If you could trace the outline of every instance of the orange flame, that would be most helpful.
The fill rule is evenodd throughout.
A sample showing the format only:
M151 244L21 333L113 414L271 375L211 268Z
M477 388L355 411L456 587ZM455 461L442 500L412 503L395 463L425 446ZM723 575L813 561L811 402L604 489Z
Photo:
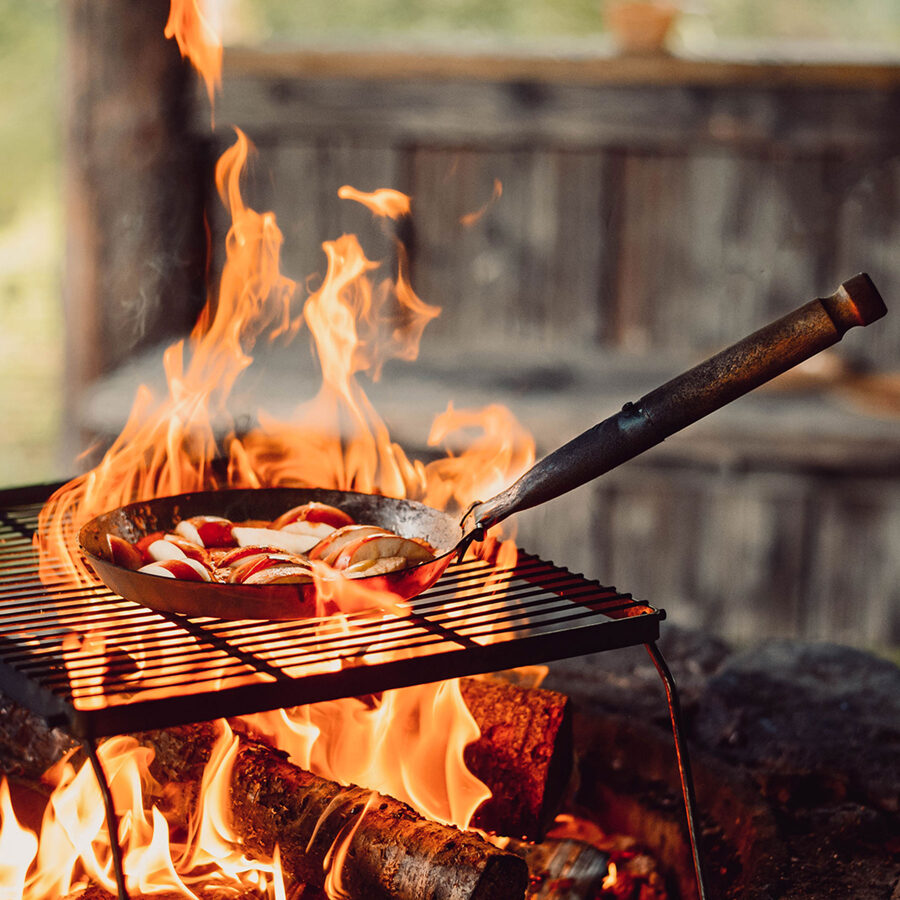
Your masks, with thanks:
M182 56L189 58L204 79L211 104L214 100L215 91L221 84L222 44L219 36L203 12L204 0L172 0L169 15L164 34L168 38L175 38Z
M23 895L27 872L37 853L38 845L37 837L29 830L22 827L17 821L11 802L8 783L5 777L0 782L0 899L5 900L15 900Z
M358 190L347 184L338 189L338 196L342 199L352 199L364 205L372 212L377 215L389 218L396 219L409 214L411 209L410 197L396 190L384 188L369 193Z
M420 301L409 284L402 255L396 277L372 281L379 264L367 259L354 235L323 244L329 265L322 286L307 298L301 315L295 310L296 284L280 274L278 262L282 237L272 215L247 208L240 197L239 176L251 146L241 132L217 166L217 185L233 216L219 293L206 307L188 341L171 346L163 358L169 394L158 400L142 387L124 430L95 469L58 491L42 512L38 542L44 580L95 584L73 547L79 525L110 507L162 494L220 486L211 461L226 448L229 462L226 485L305 484L419 497L434 505L465 505L504 486L534 460L533 444L506 410L494 406L483 412L446 410L435 422L429 443L450 445L447 458L425 465L407 458L369 402L356 377L361 372L376 374L387 357L414 357L423 328L438 311ZM253 727L269 735L302 766L343 783L355 782L402 799L433 819L465 827L488 792L464 767L462 750L479 734L454 681L388 693L368 701L349 699L251 718ZM120 763L107 760L117 795L128 794L121 820L128 835L128 876L139 891L158 885L191 897L189 872L199 865L243 878L244 860L234 864L227 816L210 808L190 839L202 837L203 849L170 847L161 813L138 798L145 774L120 775ZM243 436L215 437L223 421L231 427L226 403L259 338L290 340L304 323L311 329L324 381L318 395L285 424L260 413L261 428ZM66 778L42 832L37 873L25 896L30 900L67 892L78 870L112 890L108 858L98 847L103 824L90 771ZM88 632L65 638L64 651L78 708L102 707L105 666L96 663L101 637ZM179 670L178 649L152 680L141 681L142 651L137 637L126 649L135 664L135 687L145 698L167 694L166 673ZM341 607L348 610L371 608L374 599L357 582L320 580L320 591L335 591ZM397 613L395 598L388 595L374 602ZM209 804L217 792L204 785ZM510 544L500 552L516 553Z
M426 464L407 458L368 399L357 377L363 373L375 379L388 359L415 359L425 326L440 312L420 299L410 285L406 255L398 243L394 273L366 257L358 238L349 234L322 244L328 266L321 286L302 301L297 284L280 273L281 233L271 212L255 212L243 202L239 182L252 145L241 131L216 165L216 186L231 217L221 278L187 340L172 345L163 356L167 392L159 397L141 386L125 427L96 467L56 492L42 511L37 536L41 579L49 586L74 585L89 590L97 583L76 549L77 530L96 515L129 502L199 489L295 485L354 490L421 499L433 506L461 508L504 487L534 461L533 442L505 409L446 411L435 421L428 443L447 447L447 458ZM430 818L464 827L489 792L465 768L462 751L479 733L454 680L361 699L353 698L249 717L249 726L266 735L306 769L344 783L354 782L406 801ZM128 739L111 739L99 749L119 817L129 888L146 892L170 891L187 898L204 878L269 890L274 898L287 896L278 864L244 859L227 819L227 785L237 743L225 724L202 783L203 811L178 843L155 803L148 752ZM108 842L92 770L63 763L55 774L58 785L45 816L36 860L7 873L25 900L64 896L90 879L114 893ZM309 328L322 373L322 388L285 423L259 410L259 428L237 435L228 404L258 340L290 341L304 325ZM173 0L166 32L202 72L211 100L220 79L221 46L196 0ZM63 651L77 708L90 710L105 705L102 630L86 626L63 640ZM121 646L133 664L134 689L145 699L170 694L167 678L185 664L184 637L175 627L164 665L145 678L146 654L138 636ZM373 597L360 582L326 577L316 571L319 593L346 611L376 608L392 614L404 611L392 595ZM365 193L345 184L338 196L363 204L377 217L394 219L411 214L411 198L393 189ZM0 850L14 845L24 861L32 844L0 792ZM341 895L340 865L353 833L333 847L329 892ZM503 564L516 550L491 538L479 552ZM338 615L323 625L323 633L341 635L353 625Z
M237 840L230 839L215 806L226 793L235 738L224 725L204 775L205 801L198 820L188 823L187 836L183 842L171 838L169 824L159 807L152 802L154 783L148 769L153 752L127 737L109 739L97 752L107 777L120 825L118 839L123 850L123 864L128 892L141 893L169 892L180 897L196 898L193 888L211 882L246 890L272 883L277 887L282 877L273 864L245 859ZM26 874L35 855L36 838L17 824L5 792L5 781L0 787L0 810L4 819L0 838L0 897L30 900L49 900L74 893L93 882L113 894L117 893L111 867L111 853L102 804L98 802L94 769L87 762L77 773L68 762L62 767L59 784L51 797L44 815L36 871ZM7 868L6 860L18 859L17 869ZM217 865L211 876L210 864Z
M601 888L604 890L610 890L615 887L617 880L617 867L615 862L610 861L607 874L604 878L601 884Z

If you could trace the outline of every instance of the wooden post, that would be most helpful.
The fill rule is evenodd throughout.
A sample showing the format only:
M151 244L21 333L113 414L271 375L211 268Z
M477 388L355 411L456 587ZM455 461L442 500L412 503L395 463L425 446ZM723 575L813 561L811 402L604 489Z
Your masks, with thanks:
M63 295L66 319L66 452L81 450L87 439L78 412L91 381L133 357L139 350L190 327L203 300L204 243L203 202L209 178L203 142L189 132L195 78L173 42L163 37L169 0L65 0L66 53L63 61L67 252Z

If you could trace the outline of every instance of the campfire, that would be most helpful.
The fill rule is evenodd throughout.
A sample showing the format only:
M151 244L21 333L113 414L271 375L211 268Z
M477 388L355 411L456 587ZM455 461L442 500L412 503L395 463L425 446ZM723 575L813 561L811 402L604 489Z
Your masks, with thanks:
M348 578L317 585L334 610L287 631L247 620L217 626L245 663L207 649L208 633L135 611L135 604L106 594L77 546L78 530L92 517L129 502L205 489L311 486L410 499L457 511L507 485L534 461L533 443L505 409L448 410L433 424L431 444L459 446L461 435L482 432L465 450L425 464L406 457L365 397L357 375L377 377L386 359L414 359L423 328L440 312L417 297L408 280L401 246L393 275L366 257L358 238L349 234L323 244L328 267L320 286L308 295L279 271L280 232L272 214L247 208L239 184L252 144L239 130L235 142L218 163L215 182L232 218L223 273L190 337L166 351L167 397L140 390L124 430L95 468L57 490L40 512L35 539L43 588L54 595L81 594L86 600L78 615L60 617L62 658L72 714L68 723L85 741L43 776L50 793L39 835L19 823L5 783L0 802L4 897L38 898L162 895L184 897L522 897L532 877L531 892L553 890L559 872L534 857L532 842L545 837L563 800L571 768L571 721L565 696L500 680L454 679L416 685L423 670L403 669L418 643L471 629L464 645L488 652L510 624L489 619L520 580L555 599L576 588L545 566L521 561L514 545L493 536L472 546L442 604L447 621L423 625L415 607ZM261 411L259 428L239 435L227 415L229 395L249 364L256 341L296 341L307 329L322 371L322 389L287 422L274 422ZM196 4L174 2L166 32L201 70L213 99L221 51ZM310 693L326 700L192 726L177 723L215 716L216 697L302 697ZM366 193L345 185L340 196L367 206L375 217L396 218L410 214L409 198L390 189ZM592 585L606 622L645 616L650 640L659 620L651 609ZM589 889L595 894L623 884L599 849ZM40 624L24 622L19 637L34 648L44 640ZM174 712L180 695L211 700ZM130 731L96 746L94 737ZM286 678L300 694L277 690ZM146 732L155 718L171 727ZM271 708L257 699L236 707Z
M514 511L585 482L761 382L738 363L760 356L756 337L663 387L558 451L569 468L548 488L551 464L534 467L534 444L506 409L448 410L436 419L428 442L445 453L427 463L407 457L367 398L358 376L377 377L388 359L415 359L422 332L439 311L415 295L399 243L392 271L367 257L357 236L344 235L323 244L327 267L319 286L306 290L280 272L281 234L273 216L245 206L239 183L253 145L241 131L216 168L216 187L231 217L222 276L189 337L165 352L166 395L140 390L125 428L96 467L55 491L30 524L32 497L4 516L19 535L8 547L26 574L7 636L13 688L53 725L63 724L79 741L42 778L49 793L39 831L21 823L7 787L0 794L2 880L11 898L139 896L210 897L447 898L666 897L665 887L650 858L566 807L572 777L572 714L565 694L515 682L516 675L476 677L584 653L645 643L666 686L696 874L703 895L690 779L673 682L656 647L661 611L519 551L498 524ZM77 543L84 527L113 509L172 497L176 507L234 490L260 496L269 491L320 490L382 498L390 508L446 510L463 522L474 507L472 530L445 552L447 575L428 591L400 596L374 579L333 577L316 564L307 566L316 606L295 617L212 607L185 611L105 586ZM299 342L309 335L321 370L322 387L285 422L259 411L258 426L239 431L229 414L229 400L260 341ZM882 313L874 287L861 275L838 292L770 326L768 378ZM214 99L221 51L195 3L174 1L167 32L200 70ZM390 189L368 192L344 185L339 196L388 222L411 214L410 198ZM127 555L155 532L102 536ZM240 527L270 533L285 509ZM785 342L804 326L814 333L795 353ZM599 465L592 456L599 437L610 449ZM41 587L28 581L36 553ZM186 592L175 576L160 591ZM716 389L690 393L696 379Z

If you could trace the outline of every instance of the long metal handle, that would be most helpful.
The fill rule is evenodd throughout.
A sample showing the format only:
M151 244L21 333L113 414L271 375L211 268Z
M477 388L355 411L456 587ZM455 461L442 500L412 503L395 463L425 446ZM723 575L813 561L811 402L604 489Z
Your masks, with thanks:
M870 324L886 314L886 307L875 285L867 274L860 274L843 283L831 296L813 300L673 379L577 437L538 462L513 485L491 499L474 505L463 519L463 529L479 540L488 528L513 514L551 500L593 479L663 441L667 437L839 341L850 327Z

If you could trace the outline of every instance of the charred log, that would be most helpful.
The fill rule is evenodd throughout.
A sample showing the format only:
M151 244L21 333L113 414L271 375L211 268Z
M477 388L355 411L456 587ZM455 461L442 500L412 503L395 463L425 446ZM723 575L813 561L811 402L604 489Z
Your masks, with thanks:
M193 893L201 900L264 900L264 895L258 892L250 891L239 894L228 888L208 889L193 887ZM118 900L116 895L97 885L91 884L84 890L79 890L68 895L64 900ZM167 892L157 893L148 894L129 894L129 900L184 900L184 894L180 892ZM319 900L304 894L303 900Z
M481 737L466 748L463 758L469 770L488 786L493 795L476 810L471 825L486 831L533 840L542 838L559 811L571 776L574 756L570 702L564 694L541 689L519 687L501 679L492 678L482 679L466 678L461 681L462 696L481 730Z
M321 889L336 847L346 842L346 856L338 872L342 887L348 895L375 900L391 898L414 900L502 900L523 898L528 880L527 866L520 857L497 849L477 835L427 820L400 801L357 786L345 787L296 767L271 748L241 735L230 784L233 827L249 851L269 857L278 844L284 871L297 881ZM195 784L214 740L214 728L208 726L189 726L141 735L141 740L156 751L152 774L159 779Z
M475 812L470 826L487 832L535 841L542 839L560 810L572 774L574 755L571 707L568 697L558 692L516 685L500 677L460 679L461 694L482 735L465 749L464 758L467 768L490 789L492 796L483 802ZM254 739L271 744L270 737L249 731ZM240 719L231 723L234 730L245 731L247 727Z

